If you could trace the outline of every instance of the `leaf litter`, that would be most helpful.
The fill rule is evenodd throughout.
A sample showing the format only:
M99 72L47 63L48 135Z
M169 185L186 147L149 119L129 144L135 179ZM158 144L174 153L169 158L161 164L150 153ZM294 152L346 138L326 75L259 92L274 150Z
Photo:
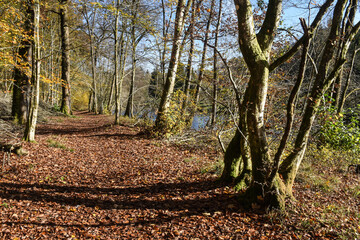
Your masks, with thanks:
M149 138L143 134L140 128L127 126L114 126L112 117L81 112L74 118L53 117L51 121L38 125L36 143L24 143L24 148L30 153L25 156L12 155L12 167L0 176L0 239L240 239L329 239L336 238L342 229L353 228L356 235L360 232L360 228L356 229L359 213L357 199L344 193L345 198L336 196L331 199L296 183L295 196L299 201L288 203L294 209L287 214L265 213L246 210L242 208L231 188L221 185L215 180L219 177L209 171L204 173L200 170L218 161L219 155L215 149L183 148L171 143ZM342 201L350 207L347 220L337 219L343 222L343 226L319 220L318 214L334 211L330 203L336 201ZM313 199L320 199L327 207L313 205ZM58 143L50 146L49 141Z

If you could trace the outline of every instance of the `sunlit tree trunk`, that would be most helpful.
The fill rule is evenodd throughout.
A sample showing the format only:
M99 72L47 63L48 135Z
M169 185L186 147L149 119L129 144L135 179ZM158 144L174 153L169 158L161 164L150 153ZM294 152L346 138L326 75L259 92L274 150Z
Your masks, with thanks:
M186 71L186 76L184 88L184 98L181 109L182 116L184 116L184 119L187 120L185 116L186 116L186 113L190 96L190 84L192 80L193 63L194 45L194 29L196 10L196 6L194 3L193 5L191 14L189 34L190 42L190 46Z
M40 92L40 50L39 43L40 45L39 32L40 6L39 0L34 0L33 4L34 20L33 26L34 30L33 48L32 55L32 79L31 94L31 98L29 110L29 114L28 116L24 134L24 141L35 141L35 132L38 112Z
M190 6L192 5L192 0L188 1L187 7L185 6L186 0L179 0L178 2L175 21L175 25L173 43L172 52L167 75L162 95L155 124L156 129L161 132L167 131L169 129L167 115L170 105L171 96L173 92L175 83L176 73L178 65L179 59L179 54L181 42L181 37L183 30L186 16Z

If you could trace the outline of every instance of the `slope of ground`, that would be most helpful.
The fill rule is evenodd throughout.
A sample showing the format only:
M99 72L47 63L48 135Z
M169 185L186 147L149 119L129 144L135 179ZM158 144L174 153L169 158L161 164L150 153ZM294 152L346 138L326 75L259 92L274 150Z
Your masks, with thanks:
M89 114L82 111L73 118L53 117L49 122L38 125L36 143L24 143L24 148L30 153L26 156L18 156L12 155L10 165L0 177L0 239L7 239L234 239L324 239L342 236L355 237L360 229L357 229L359 212L357 197L351 196L343 189L339 189L332 198L313 188L297 184L296 197L300 200L290 204L289 215L279 215L275 213L264 214L243 210L236 200L234 193L227 187L219 186L215 181L217 177L214 173L207 171L218 159L218 154L212 149L185 148L161 141L147 138L138 128L126 126L112 126L113 119L107 116ZM340 198L351 209L334 220L333 213ZM329 222L321 220L320 214L327 214L330 218ZM315 207L314 202L323 203ZM338 226L331 221L339 222ZM337 196L340 192L344 196Z

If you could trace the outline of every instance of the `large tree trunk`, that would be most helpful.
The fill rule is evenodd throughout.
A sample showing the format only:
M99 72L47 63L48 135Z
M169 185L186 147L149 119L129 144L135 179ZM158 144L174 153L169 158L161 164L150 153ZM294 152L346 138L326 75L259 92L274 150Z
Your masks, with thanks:
M32 57L32 79L31 100L29 109L29 113L24 134L24 141L35 141L35 133L37 118L39 104L40 90L40 46L39 32L40 6L39 0L34 0L33 6L34 16L34 22L33 26L34 30L34 35Z
M70 67L69 44L69 37L68 16L68 12L67 8L68 0L61 0L60 12L61 32L61 72L62 91L61 106L60 111L67 115L71 114L71 106L70 83Z
M31 20L33 17L33 11L31 5L31 1L27 0L24 0L24 4L26 16L24 23L24 30L29 36L25 36L21 43L21 46L18 53L21 61L17 61L17 65L14 71L14 80L12 100L12 114L14 121L23 124L27 121L28 102L28 97L30 85L30 79L26 73L27 69L25 68L30 68L31 56L31 47L32 41L30 41L30 34L33 32Z
M270 172L271 166L271 162L268 150L268 146L264 124L264 110L267 93L269 73L269 57L275 31L279 21L281 10L282 0L277 0L269 1L268 7L264 22L260 31L258 34L255 33L252 15L252 10L250 1L235 0L235 4L237 9L239 32L239 44L250 73L250 78L247 90L248 100L245 104L247 105L247 111L246 116L248 132L248 141L252 166L252 182L245 194L247 199L251 202L256 202L260 199L270 198L266 202L277 202L281 205L281 199L278 195L283 191L270 191L274 195L268 197L267 189L273 189L267 181L267 177Z
M168 117L167 115L169 110L171 97L174 89L177 67L178 67L180 46L181 42L181 37L183 30L186 16L189 9L192 3L192 0L188 1L187 8L185 5L186 0L179 0L178 2L175 21L175 26L173 44L170 62L166 79L158 111L157 117L155 123L155 128L160 132L164 132L168 131L170 127Z

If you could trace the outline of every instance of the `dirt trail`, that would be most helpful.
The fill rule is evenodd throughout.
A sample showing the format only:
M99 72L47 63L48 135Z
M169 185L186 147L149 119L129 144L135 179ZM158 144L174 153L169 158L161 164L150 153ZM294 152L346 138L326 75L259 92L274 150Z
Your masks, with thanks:
M215 162L217 154L208 150L188 150L159 141L147 138L139 133L139 129L125 126L112 126L113 119L106 116L78 113L76 118L53 118L49 123L38 126L36 143L25 144L25 149L29 150L29 155L21 157L12 156L12 168L0 177L0 214L1 238L81 239L97 238L106 239L143 238L147 239L160 238L188 238L192 237L209 238L244 236L258 235L266 229L248 232L247 225L251 218L263 221L257 215L241 213L231 192L226 188L220 187L213 181L217 178L214 174L201 172ZM271 233L275 229L268 229Z

